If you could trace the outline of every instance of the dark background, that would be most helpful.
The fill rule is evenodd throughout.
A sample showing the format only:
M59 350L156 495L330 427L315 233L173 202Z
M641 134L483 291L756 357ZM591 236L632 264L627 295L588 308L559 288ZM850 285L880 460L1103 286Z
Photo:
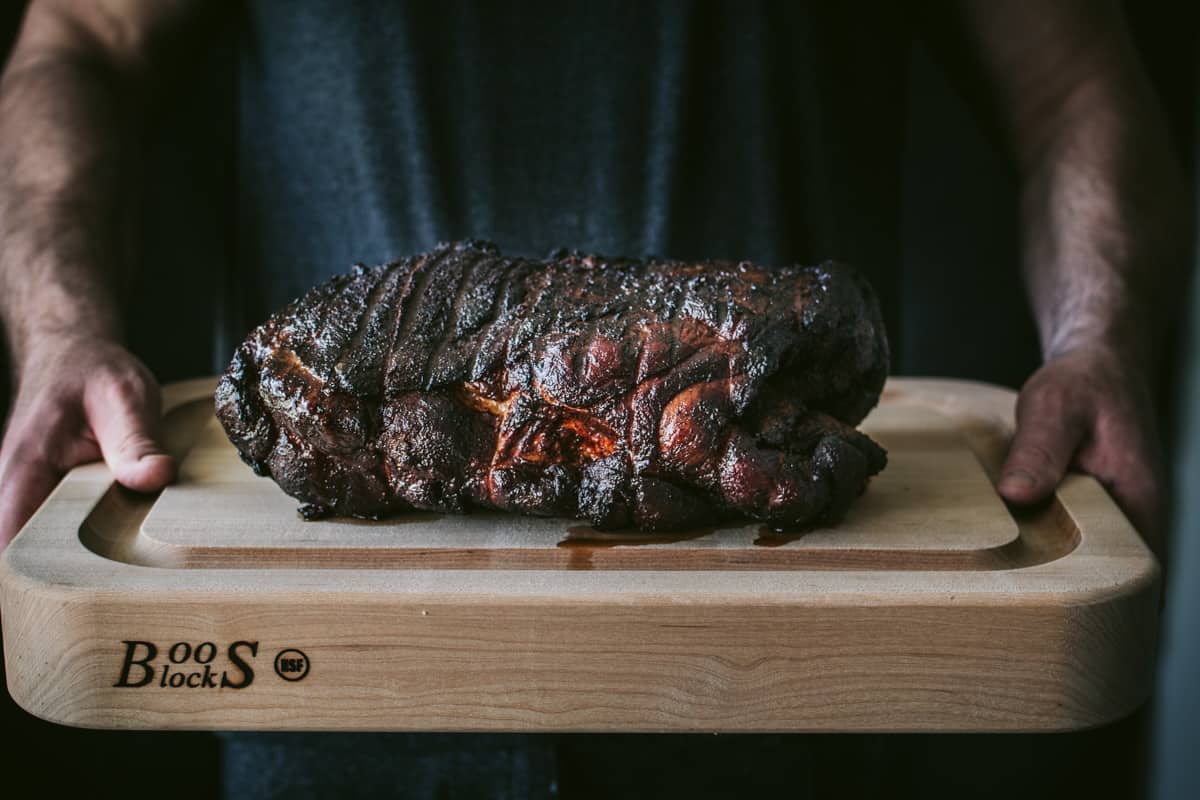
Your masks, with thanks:
M1013 176L924 48L917 46L911 59L903 221L905 308L919 309L923 324L903 327L901 361L910 373L975 378L1019 387L1038 362L1037 342L1018 277L1016 200ZM226 258L221 212L231 188L233 62L218 47L209 60L198 64L163 117L165 133L148 155L145 206L148 211L143 286L166 286L186 301L156 312L141 288L131 304L130 343L164 382L211 372L224 356L201 337L171 336L170 330L209 330L220 286L205 278L221 271L204 268ZM1128 720L1087 734L1037 736L811 736L805 760L814 796L996 796L1137 796L1144 791L1148 757L1148 709ZM177 797L208 797L218 793L218 751L209 734L80 731L47 724L26 715L4 694L0 699L0 784L9 789L20 776L36 776L39 791L85 787L93 797L126 795L135 787L153 787ZM1167 110L1188 176L1194 174L1198 27L1194 11L1180 12L1187 4L1161 1L1126 3L1132 31ZM613 783L622 754L637 743L627 736L573 738L563 790L607 784L613 797L631 788ZM719 736L673 737L672 762L691 765L707 786L722 785L710 767L721 760ZM0 54L6 54L24 8L21 2L0 3ZM792 758L778 739L760 738L762 757ZM730 792L747 789L742 763L727 769ZM0 413L6 406L7 388L0 383ZM177 226L181 218L193 223L188 230ZM688 785L673 787L687 797Z

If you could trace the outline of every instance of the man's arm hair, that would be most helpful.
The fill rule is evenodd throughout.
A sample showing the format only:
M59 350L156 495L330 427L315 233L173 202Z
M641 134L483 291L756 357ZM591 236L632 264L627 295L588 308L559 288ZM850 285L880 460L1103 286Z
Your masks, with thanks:
M194 0L32 0L0 84L0 310L18 371L30 347L42 336L99 337L119 341L121 328L117 304L121 275L132 259L128 250L131 197L139 175L137 140L148 102L188 31L194 30L201 3Z
M1163 114L1129 37L1118 5L1110 0L1066 0L1050 3L1012 3L983 0L954 0L933 5L940 14L925 19L936 48L974 91L970 91L1011 154L1020 176L1024 274L1047 361L1086 343L1114 349L1151 375L1162 360L1170 324L1177 318L1187 256L1189 217L1182 176Z

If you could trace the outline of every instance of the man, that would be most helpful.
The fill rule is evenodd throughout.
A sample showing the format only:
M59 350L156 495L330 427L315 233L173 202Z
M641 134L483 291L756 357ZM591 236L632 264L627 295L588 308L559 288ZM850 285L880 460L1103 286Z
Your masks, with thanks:
M968 0L928 4L909 16L888 3L763 7L641 5L497 10L494 6L384 9L379 3L288 3L246 2L241 24L236 267L247 290L240 300L242 329L308 285L355 260L378 261L466 234L494 238L505 248L539 252L557 244L634 255L749 257L769 263L842 256L867 268L894 321L894 144L905 25L924 29L969 86L1008 149L1021 180L1022 265L1045 357L1020 394L1017 432L998 488L1017 505L1043 500L1073 465L1100 478L1151 545L1161 547L1165 486L1151 396L1178 294L1186 222L1182 187L1160 113L1113 4L1075 0L1031 5ZM119 277L130 262L127 167L135 161L146 108L172 65L201 43L215 6L196 2L33 0L0 88L0 302L17 377L16 397L0 456L0 542L10 540L67 469L102 456L124 486L150 492L171 481L176 466L155 441L159 391L149 371L122 345Z

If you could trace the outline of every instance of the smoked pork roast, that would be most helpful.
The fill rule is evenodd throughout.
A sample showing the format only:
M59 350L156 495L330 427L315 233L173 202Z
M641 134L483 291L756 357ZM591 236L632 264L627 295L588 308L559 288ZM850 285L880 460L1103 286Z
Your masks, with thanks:
M270 318L239 347L215 394L217 415L244 461L304 503L304 516L343 515L375 519L414 509L461 513L475 507L585 519L598 528L680 529L740 518L759 520L783 530L836 521L886 462L885 451L854 427L877 402L887 373L888 349L877 301L863 277L844 265L766 268L746 263L623 259L559 252L544 260L505 257L493 245L462 241L370 270L360 266L317 287Z

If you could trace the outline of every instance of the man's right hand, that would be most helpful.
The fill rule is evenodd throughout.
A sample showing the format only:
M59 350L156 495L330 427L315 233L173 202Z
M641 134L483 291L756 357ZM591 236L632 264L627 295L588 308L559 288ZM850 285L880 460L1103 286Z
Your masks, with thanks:
M112 341L59 337L39 340L23 355L18 381L16 398L0 450L0 549L7 545L71 467L104 458L118 483L138 491L156 491L173 480L177 465L156 440L161 401L159 387L148 369L124 348Z

